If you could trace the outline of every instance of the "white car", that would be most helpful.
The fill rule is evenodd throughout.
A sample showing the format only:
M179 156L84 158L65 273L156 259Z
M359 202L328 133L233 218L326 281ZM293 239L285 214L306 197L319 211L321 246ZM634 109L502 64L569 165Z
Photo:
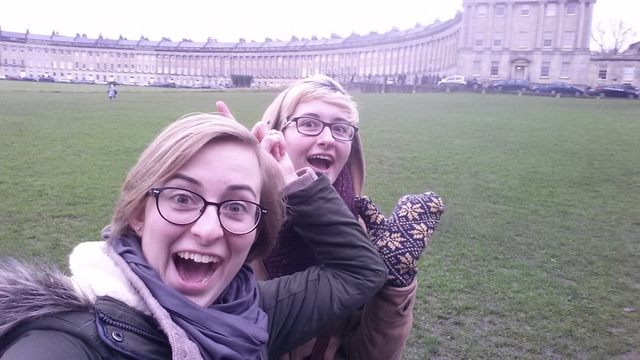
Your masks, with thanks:
M452 75L454 76L450 76L443 79L438 82L438 85L447 86L466 86L466 81L464 76L458 75Z
M482 87L482 84L478 81L476 79L467 77L460 75L453 75L440 80L438 83L439 86L458 87L466 87L474 89L478 89Z

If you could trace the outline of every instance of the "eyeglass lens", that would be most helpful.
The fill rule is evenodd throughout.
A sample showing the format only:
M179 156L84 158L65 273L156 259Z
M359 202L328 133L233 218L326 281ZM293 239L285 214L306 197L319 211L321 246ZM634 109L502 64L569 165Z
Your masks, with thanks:
M356 130L352 125L341 123L326 123L316 118L304 117L299 117L294 119L293 119L296 123L297 130L302 134L315 136L320 134L327 125L331 130L332 136L337 140L348 141L353 139Z
M156 198L157 208L161 216L169 222L178 225L187 225L193 223L199 219L205 211L207 205L214 205L217 209L216 213L223 228L229 232L236 234L244 234L252 231L257 225L261 216L261 210L258 204L249 201L241 200L228 200L218 203L208 202L200 195L185 189L175 188L159 188L153 193Z

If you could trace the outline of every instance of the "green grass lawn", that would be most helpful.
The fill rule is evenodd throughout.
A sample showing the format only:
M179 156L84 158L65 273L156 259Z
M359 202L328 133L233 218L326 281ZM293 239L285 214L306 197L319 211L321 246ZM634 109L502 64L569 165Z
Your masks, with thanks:
M354 94L361 111L361 131L367 163L366 192L388 215L401 195L431 190L441 195L447 211L420 261L419 292L414 315L414 327L405 352L405 359L640 359L640 101L629 100L564 98L466 93L435 93L431 94ZM215 100L225 100L237 118L250 128L277 93L243 93L128 87L119 87L117 100L109 102L105 86L0 82L0 255L44 257L66 267L66 256L78 242L99 239L100 229L108 223L124 177L148 142L165 126L187 112L215 112Z

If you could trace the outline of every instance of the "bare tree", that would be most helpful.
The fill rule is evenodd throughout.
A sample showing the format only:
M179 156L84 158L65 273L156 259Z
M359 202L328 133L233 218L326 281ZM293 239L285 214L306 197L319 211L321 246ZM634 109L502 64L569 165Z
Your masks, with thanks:
M601 21L595 26L592 32L592 38L598 46L600 52L604 53L619 54L623 49L634 41L636 35L636 31L631 26L624 22L620 17L616 19L611 19L607 28Z

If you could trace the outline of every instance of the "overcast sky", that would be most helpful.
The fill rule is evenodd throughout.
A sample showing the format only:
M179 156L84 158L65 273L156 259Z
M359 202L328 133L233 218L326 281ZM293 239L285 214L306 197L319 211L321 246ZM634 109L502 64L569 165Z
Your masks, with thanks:
M414 27L418 23L426 25L437 19L444 21L453 18L462 7L462 0L394 0L390 1L360 0L329 0L310 2L295 0L248 1L236 0L219 0L215 1L197 0L160 1L140 0L109 0L97 1L75 0L3 0L0 9L0 28L6 31L24 32L28 29L32 33L49 35L55 29L60 35L73 36L78 32L94 39L100 34L107 38L116 39L121 35L131 40L139 39L142 34L152 40L159 40L165 36L176 42L186 38L203 43L209 36L221 42L236 42L242 37L249 41L264 41L265 37L289 41L292 35L300 38L313 36L330 37L332 33L345 37L354 32L364 35L371 31L386 32L395 26L402 30ZM611 18L621 18L637 31L636 41L640 40L640 0L598 0L595 6L594 23L603 22L608 23Z

